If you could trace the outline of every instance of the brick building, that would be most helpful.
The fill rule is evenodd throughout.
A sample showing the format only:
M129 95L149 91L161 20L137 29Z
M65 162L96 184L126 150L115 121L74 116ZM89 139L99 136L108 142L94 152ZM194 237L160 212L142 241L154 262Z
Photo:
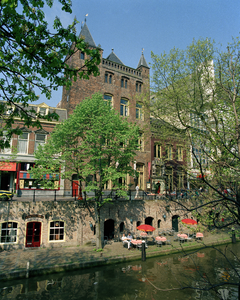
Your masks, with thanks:
M151 134L148 132L150 123L149 114L145 111L141 101L141 97L145 92L149 94L149 68L142 52L137 68L127 67L113 51L105 58L103 58L103 50L100 50L101 54L101 62L99 66L100 75L96 77L91 76L89 80L82 79L78 79L72 82L72 86L69 90L63 89L62 99L57 107L67 109L68 115L72 113L77 104L86 98L97 92L102 93L105 100L111 102L112 107L116 110L124 117L128 118L129 122L137 122L142 130L139 137L140 151L138 151L136 158L136 162L134 166L139 174L139 178L127 178L127 185L132 184L132 190L138 184L141 190L147 190L147 186L150 188L148 183L150 179L150 168L151 164L150 145ZM87 59L86 54L79 51L71 57L71 63L74 68L82 67ZM79 36L83 36L90 47L95 48L97 47L85 22ZM65 187L66 191L72 189L72 183L66 180ZM72 181L77 180L73 175ZM111 185L106 189L111 189Z
M164 194L169 191L170 193L180 191L187 188L187 172L188 160L187 154L189 151L187 143L186 145L185 133L180 131L176 132L171 132L165 128L166 124L162 121L151 118L152 131L151 146L151 162L152 166L151 177L152 190L155 191L155 188L158 183L160 184L160 194ZM165 131L169 134L160 134Z
M44 144L46 141L49 135L53 130L56 124L66 119L67 113L65 109L58 108L54 108L43 103L38 105L29 105L29 107L25 109L31 114L30 110L34 110L38 113L44 115L55 112L59 115L59 121L54 121L40 120L42 128L32 127L29 128L24 126L23 121L17 118L15 119L13 127L15 128L19 127L23 133L19 136L14 134L10 142L10 148L1 149L0 168L0 189L5 190L16 191L18 196L25 195L32 195L34 189L37 194L41 195L51 194L50 190L47 191L41 188L40 184L31 176L29 172L30 168L34 166L35 157L34 156L34 152L37 148L39 144ZM54 180L56 183L57 194L63 193L63 189L64 181L59 176L59 174L55 174L56 176L52 174L46 174L46 178L50 180Z

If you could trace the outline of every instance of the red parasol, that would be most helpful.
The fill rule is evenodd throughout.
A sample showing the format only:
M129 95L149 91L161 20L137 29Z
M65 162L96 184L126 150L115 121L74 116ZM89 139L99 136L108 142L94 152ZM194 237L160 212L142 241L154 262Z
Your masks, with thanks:
M146 224L143 224L139 226L138 225L137 229L143 231L147 232L147 231L151 232L155 230L155 228L150 225Z
M182 220L181 221L181 222L186 224L189 225L197 225L197 221L196 221L192 219L184 219Z

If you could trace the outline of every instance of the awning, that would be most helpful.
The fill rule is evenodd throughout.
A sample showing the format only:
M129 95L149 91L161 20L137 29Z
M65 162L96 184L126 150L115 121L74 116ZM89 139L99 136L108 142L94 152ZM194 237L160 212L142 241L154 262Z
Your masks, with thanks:
M16 169L17 163L11 162L0 162L0 170L3 171L16 171Z
M20 179L34 179L33 175L27 172L20 172ZM50 179L51 181L51 179L55 180L59 180L59 174L45 174L43 178L46 179Z

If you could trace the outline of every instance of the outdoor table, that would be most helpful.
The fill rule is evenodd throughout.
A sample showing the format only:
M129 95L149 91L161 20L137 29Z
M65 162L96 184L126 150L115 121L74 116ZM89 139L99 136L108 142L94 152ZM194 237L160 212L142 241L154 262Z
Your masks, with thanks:
M201 233L196 233L196 239L202 239L203 238L203 234Z
M179 236L180 243L182 241L183 242L188 239L188 238L187 234L177 234L178 238Z
M158 236L155 238L156 243L161 246L164 241L164 244L167 240L166 237L162 237Z
M142 240L133 240L132 239L131 244L139 249L141 246L142 248Z

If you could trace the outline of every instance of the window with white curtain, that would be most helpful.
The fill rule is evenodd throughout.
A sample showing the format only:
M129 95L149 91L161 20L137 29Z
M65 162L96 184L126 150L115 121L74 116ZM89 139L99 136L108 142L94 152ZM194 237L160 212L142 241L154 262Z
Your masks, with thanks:
M22 134L18 136L18 143L17 152L20 154L27 154L28 152L28 138L29 134L27 132L23 132Z
M40 144L43 145L45 144L46 136L45 134L36 134L35 137L35 150L34 148L35 152Z

